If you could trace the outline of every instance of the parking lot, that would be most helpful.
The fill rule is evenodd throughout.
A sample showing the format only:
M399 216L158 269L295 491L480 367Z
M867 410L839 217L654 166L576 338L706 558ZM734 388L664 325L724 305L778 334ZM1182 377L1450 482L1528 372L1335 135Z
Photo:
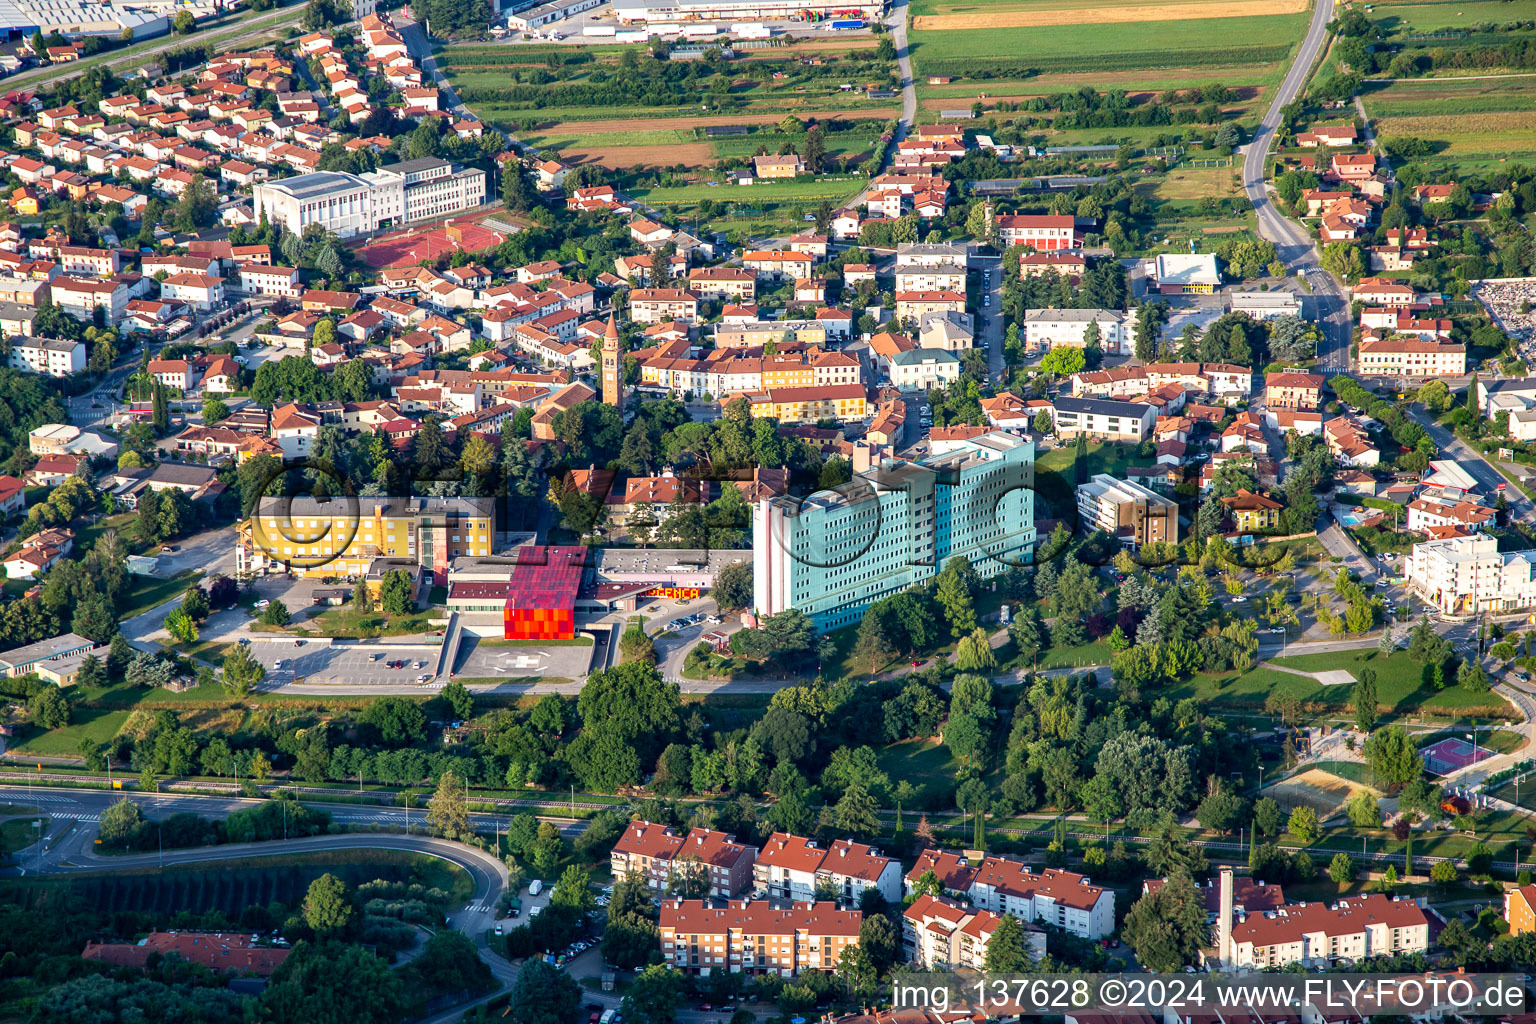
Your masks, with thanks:
M269 670L263 689L276 689L293 682L350 684L355 685L389 683L416 686L421 675L435 676L441 646L407 640L385 643L352 641L335 643L309 639L296 646L295 640L252 638L252 654ZM390 668L388 663L404 661L403 668Z

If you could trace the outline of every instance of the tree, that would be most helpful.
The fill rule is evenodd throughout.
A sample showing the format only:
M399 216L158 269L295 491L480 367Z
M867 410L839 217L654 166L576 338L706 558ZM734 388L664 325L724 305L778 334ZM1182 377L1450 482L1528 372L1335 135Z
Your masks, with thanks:
M1304 846L1314 844L1320 837L1320 828L1316 811L1305 804L1294 807L1287 821L1287 830Z
M581 999L581 989L569 973L536 957L530 957L521 967L511 995L509 1014L514 1024L567 1024L576 1019Z
M222 662L223 673L222 682L226 692L237 698L247 696L266 678L266 667L252 654L249 644L236 644L227 651Z
M385 572L380 585L380 609L391 615L409 615L414 599L414 582L410 573L402 569L395 569Z
M302 905L302 914L305 924L320 938L338 935L346 930L352 919L353 908L346 884L333 874L327 873L317 878L310 884Z
M1270 797L1263 797L1254 803L1252 814L1253 825L1262 834L1267 837L1273 837L1278 835L1281 827L1282 811L1278 802Z
M452 770L445 770L439 778L437 790L428 805L427 822L429 827L445 837L456 837L469 831L469 818L466 801L465 784Z
M1346 813L1351 823L1357 827L1366 828L1380 826L1382 819L1382 811L1376 797L1368 790L1360 789L1346 802Z
M136 803L124 797L102 812L97 832L104 844L121 847L131 845L145 826L144 815Z
M210 425L216 424L229 416L230 412L226 403L217 397L209 397L203 402L202 413L205 423Z
M173 30L180 35L186 35L195 31L196 23L195 17L191 11L185 9L178 12L173 21Z
M986 631L978 625L969 636L962 637L957 645L955 666L958 670L964 672L989 672L997 667L997 661Z
M750 607L753 602L753 568L750 561L732 562L716 575L712 596L721 610L738 610Z
M1054 428L1053 418L1049 409L1042 408L1035 415L1032 422L1032 430L1036 433L1042 435L1048 435L1052 433Z
M1332 858L1328 871L1330 879L1342 887L1353 879L1356 871L1355 865L1351 857L1347 853L1339 852Z
M454 714L460 719L468 719L473 716L474 708L474 700L473 696L464 685L458 682L452 682L445 685L440 692L440 697L448 703Z
M70 723L71 712L69 703L62 690L56 684L45 684L29 699L28 706L32 722L40 728L50 730L64 727Z
M1454 885L1458 878L1458 871L1453 861L1446 859L1435 862L1429 872L1431 881L1444 887Z
M1086 359L1082 349L1070 347L1056 347L1049 350L1039 363L1040 371L1060 376L1068 376L1086 370Z
M165 618L165 628L172 638L183 644L189 645L197 642L199 631L196 623L192 616L185 610L181 608L176 608Z
M1202 897L1188 872L1181 868L1171 874L1166 883L1153 892L1143 895L1131 908L1122 927L1122 933L1142 964L1157 972L1172 972L1194 962L1199 950L1209 943L1209 931Z
M685 976L680 972L663 964L652 964L633 980L623 999L623 1014L626 1019L635 1021L639 1024L668 1024L675 1019L675 1011L682 998L685 985Z
M1376 732L1367 739L1362 750L1368 764L1379 781L1393 787L1400 787L1420 777L1423 771L1423 761L1414 742L1401 726L1394 725Z
M279 600L273 600L264 611L261 618L261 622L266 625L281 627L286 626L291 620L290 614L284 603Z
M881 826L876 810L876 801L862 783L856 782L848 786L833 809L834 820L838 829L856 836L872 836L878 833Z
M987 944L984 968L989 973L1017 974L1031 970L1036 966L1029 954L1023 927L1018 918L1005 913L998 921Z
M1354 720L1357 731L1369 734L1374 728L1379 716L1379 701L1376 684L1375 673L1368 668L1362 671L1360 680L1355 685L1353 695L1353 706Z
M624 662L647 662L655 665L657 658L654 642L639 624L630 624L621 636L620 649Z
M572 864L564 870L551 895L551 904L568 907L579 913L585 913L596 907L595 897L590 888L590 874L585 868Z

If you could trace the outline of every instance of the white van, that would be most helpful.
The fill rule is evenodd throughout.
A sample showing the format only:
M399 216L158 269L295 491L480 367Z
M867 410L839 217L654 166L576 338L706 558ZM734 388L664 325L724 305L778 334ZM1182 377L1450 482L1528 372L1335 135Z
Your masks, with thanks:
M532 896L537 896L542 890L543 884L541 879L535 879L530 883L528 892Z

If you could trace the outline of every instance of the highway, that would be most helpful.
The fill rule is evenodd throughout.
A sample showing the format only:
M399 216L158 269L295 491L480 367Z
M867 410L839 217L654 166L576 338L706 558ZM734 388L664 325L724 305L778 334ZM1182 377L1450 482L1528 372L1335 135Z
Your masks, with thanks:
M1298 97L1317 58L1328 39L1327 26L1332 19L1334 0L1318 0L1309 29L1295 60L1281 84L1245 152L1243 167L1243 186L1255 209L1260 236L1275 243L1279 257L1291 272L1302 277L1312 288L1314 318L1325 327L1325 340L1319 345L1318 358L1325 375L1348 371L1351 331L1348 294L1332 275L1321 268L1318 252L1308 233L1274 206L1265 184L1265 168L1282 119L1281 110Z

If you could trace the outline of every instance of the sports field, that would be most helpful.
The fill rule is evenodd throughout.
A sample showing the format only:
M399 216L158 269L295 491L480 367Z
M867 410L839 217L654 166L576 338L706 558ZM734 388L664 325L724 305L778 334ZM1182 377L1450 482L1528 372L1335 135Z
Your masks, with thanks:
M804 133L786 134L770 129L784 117L780 114L749 114L732 117L673 117L644 120L566 120L520 132L520 140L537 148L558 150L568 163L598 162L610 167L673 166L703 167L722 157L748 158L760 152L778 152L786 143L799 150L806 137ZM816 111L811 119L823 125L823 147L830 159L849 157L856 161L867 157L889 118L896 117L898 110L873 110L868 120L846 121L850 114L836 111ZM759 129L744 135L708 139L702 130L709 125L746 125Z

